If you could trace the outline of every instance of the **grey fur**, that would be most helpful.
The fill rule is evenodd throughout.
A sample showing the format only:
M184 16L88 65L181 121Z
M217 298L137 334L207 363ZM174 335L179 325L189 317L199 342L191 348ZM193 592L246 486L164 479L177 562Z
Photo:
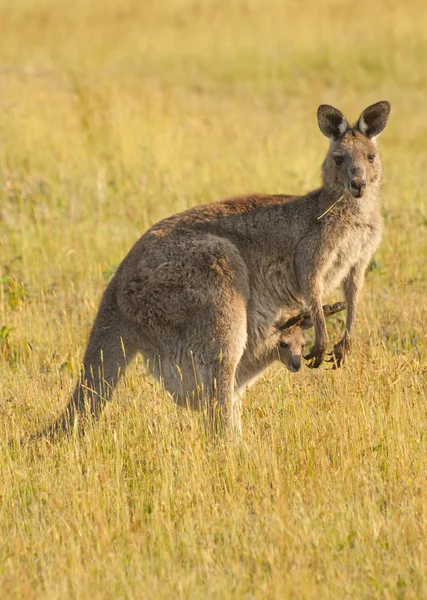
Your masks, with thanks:
M324 105L319 108L319 127L332 140L323 165L323 186L303 196L254 195L196 207L159 222L144 234L125 257L104 293L85 353L82 376L62 418L50 430L67 427L85 407L84 395L92 414L98 414L128 362L140 351L149 360L151 373L160 380L178 403L187 403L206 410L211 420L225 428L241 429L239 399L235 392L262 371L277 354L282 332L276 325L308 309L315 329L315 343L307 358L311 367L319 367L325 356L328 340L321 298L342 282L348 308L345 333L332 352L335 365L340 366L349 348L353 330L358 296L363 283L365 269L381 239L382 225L379 197L382 170L376 143L361 131L360 124L370 134L384 128L389 114L389 103L383 102L365 109L353 129L338 110Z
M238 365L236 372L236 389L239 390L250 387L265 370L276 361L280 361L290 372L296 372L300 370L302 365L302 353L305 345L305 341L303 331L312 328L313 323L309 312L303 312L286 320L284 323L279 323L275 324L275 332L274 339L278 339L276 345L271 347L266 343L263 353L255 357L249 353L245 353ZM344 302L339 302L331 306L326 304L322 308L325 318L344 310L346 306Z

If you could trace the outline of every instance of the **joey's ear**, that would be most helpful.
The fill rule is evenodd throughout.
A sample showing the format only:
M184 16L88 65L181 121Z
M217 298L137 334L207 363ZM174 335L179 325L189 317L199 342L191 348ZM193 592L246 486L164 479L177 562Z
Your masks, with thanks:
M290 318L289 320L284 323L278 326L279 331L283 331L289 329L295 326L300 326L308 314L304 313Z
M303 330L311 328L313 325L309 312L304 312L289 319L283 324L279 326L279 330L282 331L289 329L292 327L299 327Z
M358 120L356 126L361 133L369 138L373 138L383 131L387 123L390 111L390 103L387 101L381 101L370 106L363 111Z
M299 325L303 331L311 328L313 327L313 322L311 318L312 317L308 315L306 316L305 316L301 323Z
M343 114L337 109L329 105L320 105L317 112L318 124L320 129L324 135L332 141L334 141L343 135L349 127L349 124Z

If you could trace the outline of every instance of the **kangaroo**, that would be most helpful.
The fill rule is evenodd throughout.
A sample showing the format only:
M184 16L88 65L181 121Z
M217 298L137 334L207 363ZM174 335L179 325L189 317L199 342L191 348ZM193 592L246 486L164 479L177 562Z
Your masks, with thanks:
M257 356L253 356L248 353L246 353L238 365L236 373L236 390L246 389L254 384L266 369L276 361L280 361L289 371L294 372L300 371L302 364L302 356L305 345L305 341L303 331L312 328L313 324L310 313L305 312L289 319L283 324L276 324L276 329L280 332L277 346L270 348L266 343L263 355ZM325 318L342 311L346 308L345 302L338 302L333 305L325 305L322 307Z
M63 415L48 431L66 428L87 407L94 416L98 415L127 365L139 351L149 360L150 371L178 403L192 397L219 427L241 433L239 401L235 392L242 366L278 347L281 332L274 324L285 322L303 310L309 311L315 330L315 343L305 358L311 368L318 368L325 358L328 342L322 297L342 283L347 307L346 327L342 338L333 348L331 359L338 368L348 353L353 334L357 304L366 268L381 239L382 223L379 198L382 170L375 138L386 126L390 110L389 102L383 101L366 108L352 127L340 111L330 105L320 105L317 113L319 129L331 141L322 168L322 186L302 196L282 195L251 195L199 206L159 221L139 239L119 266L103 295L84 357L82 375Z

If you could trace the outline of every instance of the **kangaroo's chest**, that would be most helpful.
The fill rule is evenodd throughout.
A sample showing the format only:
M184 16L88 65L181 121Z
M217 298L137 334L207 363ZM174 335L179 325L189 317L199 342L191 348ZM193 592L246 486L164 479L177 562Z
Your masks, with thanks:
M371 227L367 225L356 226L342 236L327 258L327 267L324 273L324 288L325 292L330 291L339 285L348 274L351 269L358 264L363 265L369 262L371 257L378 245L381 233L379 229Z

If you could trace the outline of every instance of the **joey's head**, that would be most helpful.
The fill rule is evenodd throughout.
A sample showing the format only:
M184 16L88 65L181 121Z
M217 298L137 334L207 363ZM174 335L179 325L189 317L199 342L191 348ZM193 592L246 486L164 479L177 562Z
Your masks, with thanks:
M301 368L305 343L303 331L313 327L313 322L309 312L305 312L288 319L284 324L279 327L280 331L278 353L279 360L292 372L298 372ZM340 312L346 309L346 302L338 302L332 305L325 305L322 307L325 318Z
M283 330L280 335L278 352L280 361L292 372L296 372L300 370L302 365L302 357L305 344L302 327L298 324L297 324Z
M375 138L386 126L390 110L390 104L386 101L381 101L365 109L353 127L338 109L328 105L321 105L318 110L318 122L320 130L330 141L330 147L322 167L324 187L338 198L342 194L350 195L356 198L362 198L369 192L378 190L381 180L382 169L378 149Z

